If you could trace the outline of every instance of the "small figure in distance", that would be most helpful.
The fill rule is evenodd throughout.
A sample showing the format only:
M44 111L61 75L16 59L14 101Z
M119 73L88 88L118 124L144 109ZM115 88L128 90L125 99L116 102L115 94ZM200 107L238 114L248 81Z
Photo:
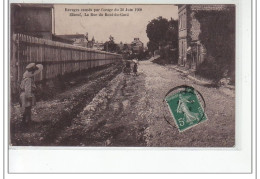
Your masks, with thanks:
M129 60L126 61L125 69L125 73L129 75L131 71L131 64Z
M135 59L132 61L134 62L133 71L135 76L137 76L137 71L138 65L138 61L139 60Z

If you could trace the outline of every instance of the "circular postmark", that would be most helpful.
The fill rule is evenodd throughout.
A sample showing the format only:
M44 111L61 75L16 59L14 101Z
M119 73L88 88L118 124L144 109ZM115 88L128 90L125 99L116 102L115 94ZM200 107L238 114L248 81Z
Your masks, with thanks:
M201 122L206 121L207 117L205 113L206 104L204 99L201 93L192 87L185 85L181 85L183 86L178 86L171 89L167 92L165 96L163 102L165 103L166 101L169 110L175 122L175 123L179 130L181 132L197 125ZM165 116L164 115L165 120L171 125L171 123L167 120Z

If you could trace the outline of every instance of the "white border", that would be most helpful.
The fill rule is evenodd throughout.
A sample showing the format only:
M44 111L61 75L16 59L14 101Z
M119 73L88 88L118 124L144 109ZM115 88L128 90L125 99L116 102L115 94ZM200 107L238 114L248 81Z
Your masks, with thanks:
M94 173L98 172L107 173L127 173L131 172L138 173L160 173L164 172L169 173L251 173L251 120L251 85L251 1L245 0L216 0L212 1L206 0L200 0L195 2L198 3L212 3L216 4L229 3L235 3L237 6L236 45L237 43L236 54L236 123L236 147L232 149L218 148L79 148L71 147L67 148L57 147L53 148L47 147L11 147L9 151L9 156L10 172L17 172L22 173L26 172L55 173L59 172L66 173ZM190 0L160 1L151 0L149 4L169 4L196 3ZM7 135L7 108L5 107L5 173L8 168L7 157L7 148L8 144ZM7 56L5 56L5 65L4 64L5 74L5 92L8 92L8 83L7 79L8 75L8 70ZM130 2L120 1L113 1L113 3L128 4L148 3L147 1L135 1ZM105 0L92 1L88 0L90 4L106 3L111 4L111 1ZM8 97L6 93L4 97L5 101L4 106L8 106ZM73 1L64 0L54 2L67 3L76 3ZM7 18L7 3L5 0L5 21ZM51 3L54 1L46 0L38 0L38 2ZM5 36L5 42L4 46L7 47L8 36ZM37 1L22 0L17 2L37 2ZM7 32L7 22L5 22L5 32ZM18 175L5 175L12 178ZM8 53L8 48L5 48L5 55ZM76 2L85 3L87 2L82 0ZM182 157L185 156L185 161Z

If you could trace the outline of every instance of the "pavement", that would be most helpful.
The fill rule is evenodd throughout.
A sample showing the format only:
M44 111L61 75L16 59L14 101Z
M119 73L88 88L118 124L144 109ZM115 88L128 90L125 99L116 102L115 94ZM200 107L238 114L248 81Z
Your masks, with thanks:
M191 69L187 69L183 67L176 65L167 65L164 67L168 68L173 69L181 73L187 78L191 80L200 85L209 86L213 86L218 87L221 92L226 94L227 95L231 95L229 96L235 97L235 86L231 85L226 85L218 86L211 80L206 79L202 77L198 76L195 75L195 70Z
M177 65L168 65L165 67L170 68L175 69L175 70L184 74L185 76L186 74L186 77L197 82L198 84L203 85L209 85L214 83L211 80L203 79L196 77L194 73L194 70L192 70L186 69Z

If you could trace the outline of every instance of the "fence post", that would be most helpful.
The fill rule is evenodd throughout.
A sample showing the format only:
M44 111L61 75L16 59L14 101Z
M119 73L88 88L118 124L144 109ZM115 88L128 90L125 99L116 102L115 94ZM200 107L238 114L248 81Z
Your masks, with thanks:
M61 51L62 49L60 44L58 45L59 49L59 61L61 62L62 61L62 57L61 53L63 53ZM61 73L62 75L62 63L60 63L57 65L59 69L59 72L58 77Z
M19 39L20 35L18 35L16 39L17 47L16 51L17 57L16 61L17 71L17 83L21 82L20 81L20 37Z
M11 90L11 98L12 100L12 96L18 92L19 80L19 45L18 34L12 34L11 40L12 38L11 45L11 56L10 65L11 67L10 72Z
M47 75L46 77L47 73L47 63L45 63L45 68L44 66L42 74L45 81L47 80ZM45 53L45 41L43 41L43 47L42 51L43 55L42 53L43 61L44 63L46 60L45 55L46 51Z

